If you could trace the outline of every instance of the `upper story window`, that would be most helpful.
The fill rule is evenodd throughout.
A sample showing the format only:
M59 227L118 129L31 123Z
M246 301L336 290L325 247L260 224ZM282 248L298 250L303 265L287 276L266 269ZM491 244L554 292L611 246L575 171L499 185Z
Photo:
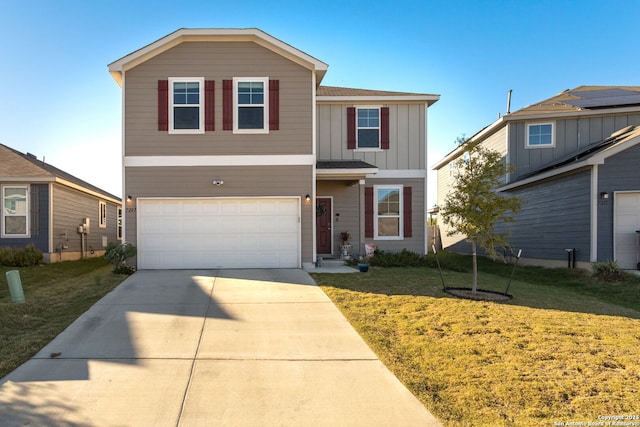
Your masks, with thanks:
M204 78L169 78L169 133L204 133Z
M375 186L374 197L375 197L374 206L374 234L376 239L385 240L395 240L402 239L403 233L403 199L402 201L403 190L403 186Z
M29 196L28 186L24 185L20 186L2 186L2 237L29 237L30 232L29 227Z
M99 201L99 228L106 228L107 224L107 206L105 202L101 201Z
M537 123L535 124L527 124L526 145L527 148L547 147L553 147L555 143L553 135L553 123Z
M233 78L234 92L234 133L269 133L269 82L268 78Z
M380 149L380 108L357 108L357 148L373 148Z
M366 151L386 150L390 148L389 115L389 107L364 106L358 107L346 107L347 117L347 149L356 149Z

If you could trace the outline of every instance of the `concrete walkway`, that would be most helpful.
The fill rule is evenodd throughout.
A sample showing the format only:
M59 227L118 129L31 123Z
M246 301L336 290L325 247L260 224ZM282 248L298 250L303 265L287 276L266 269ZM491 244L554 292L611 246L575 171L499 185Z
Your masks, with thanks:
M219 271L138 271L95 305L34 357L0 381L0 423L4 426L42 425L115 426L438 426L438 422L382 364L307 273L301 270L223 270Z

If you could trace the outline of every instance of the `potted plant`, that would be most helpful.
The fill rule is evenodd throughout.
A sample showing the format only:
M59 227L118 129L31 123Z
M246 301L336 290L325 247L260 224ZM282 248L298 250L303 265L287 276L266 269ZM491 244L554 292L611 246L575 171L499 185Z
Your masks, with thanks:
M351 259L352 253L352 246L349 244L350 234L348 231L344 231L340 233L342 241L342 245L340 246L342 258L345 260L347 260Z
M358 258L358 267L359 271L365 273L366 271L367 273L369 268L368 259L366 256L362 256Z

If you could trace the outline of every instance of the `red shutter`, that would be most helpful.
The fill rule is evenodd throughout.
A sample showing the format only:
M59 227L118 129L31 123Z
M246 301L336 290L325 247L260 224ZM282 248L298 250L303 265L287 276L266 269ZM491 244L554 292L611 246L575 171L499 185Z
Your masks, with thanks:
M158 80L158 131L168 131L168 80Z
M374 236L374 200L374 191L373 187L365 187L364 192L364 202L365 204L364 208L365 234L365 238L373 238Z
M356 149L356 107L347 107L347 149Z
M215 96L214 98L215 90L215 81L211 80L205 80L205 112L205 131L215 131Z
M223 130L233 130L233 80L223 80Z
M411 211L412 203L412 187L403 187L403 216L404 238L412 237L412 209Z
M270 80L269 83L269 130L279 130L279 80Z
M381 110L380 134L381 142L381 149L389 149L389 107L382 107Z

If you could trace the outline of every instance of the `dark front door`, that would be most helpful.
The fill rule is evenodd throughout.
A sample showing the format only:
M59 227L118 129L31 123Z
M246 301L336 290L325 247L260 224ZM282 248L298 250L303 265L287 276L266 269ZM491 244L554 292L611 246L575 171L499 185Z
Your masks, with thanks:
M331 225L332 213L331 198L316 198L316 250L318 254L332 254L332 234Z

